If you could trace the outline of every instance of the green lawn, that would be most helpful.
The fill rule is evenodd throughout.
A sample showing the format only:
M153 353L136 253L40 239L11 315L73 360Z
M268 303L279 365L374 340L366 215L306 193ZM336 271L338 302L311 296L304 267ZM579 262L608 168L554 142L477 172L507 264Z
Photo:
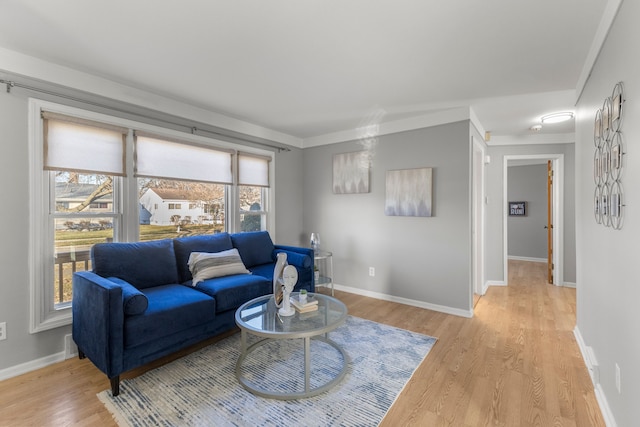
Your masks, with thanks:
M192 235L211 234L224 231L224 225L193 225L181 226L179 233L174 225L165 226L147 225L140 225L140 241L158 240L168 238L172 238ZM108 230L76 231L72 230L56 231L55 236L55 242L56 248L75 247L77 251L81 247L90 248L93 244L106 242L113 237L113 229L106 229Z

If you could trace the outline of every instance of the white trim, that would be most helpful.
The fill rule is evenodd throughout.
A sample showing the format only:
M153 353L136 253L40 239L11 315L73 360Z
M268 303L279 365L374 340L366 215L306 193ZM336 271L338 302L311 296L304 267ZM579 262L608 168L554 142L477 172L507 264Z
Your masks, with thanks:
M598 404L607 427L618 427L615 418L607 400L606 395L599 381L599 366L592 347L587 346L577 325L573 330L575 339L591 378L594 387L594 391Z
M494 286L501 287L507 286L507 282L506 281L496 280L490 280L486 282L486 287Z
M468 318L472 318L473 314L472 310L466 310L439 305L390 295L337 284L333 284L335 289L346 292L373 298L381 300L394 302L417 307L452 315Z
M477 120L468 107L462 107L443 110L421 116L392 121L379 124L376 136L379 136L440 125L466 120ZM335 132L304 139L303 142L303 148L307 148L344 142L362 139L365 132L369 131L369 127L365 127ZM474 126L482 128L480 124L474 122Z
M525 257L516 256L508 255L508 260L514 260L525 261L542 263L546 263L548 259L543 258Z
M575 103L577 104L580 98L607 37L623 0L608 0L603 13L595 35L588 53L576 87L576 99Z
M562 285L563 287L574 288L574 289L577 288L577 284L574 282L563 282Z
M503 267L504 281L508 284L508 213L506 207L508 196L508 165L510 160L535 159L547 159L553 162L554 177L553 194L553 224L557 224L553 229L554 254L552 260L555 266L554 277L554 284L559 285L563 279L564 275L564 242L562 230L564 229L564 154L531 154L529 155L505 155L503 159L503 201L504 205L502 209L503 215Z
M570 144L575 143L575 133L563 133L561 134L540 134L522 135L492 136L490 141L486 142L488 146L499 146L528 145L535 144L533 145L550 144Z
M65 351L56 353L37 359L17 365L1 370L0 371L0 381L30 372L65 360Z
M471 135L471 170L472 170L470 187L471 211L471 230L472 240L471 261L472 281L471 300L474 294L484 295L485 290L485 260L486 210L485 169L486 143ZM475 161L478 157L479 162Z

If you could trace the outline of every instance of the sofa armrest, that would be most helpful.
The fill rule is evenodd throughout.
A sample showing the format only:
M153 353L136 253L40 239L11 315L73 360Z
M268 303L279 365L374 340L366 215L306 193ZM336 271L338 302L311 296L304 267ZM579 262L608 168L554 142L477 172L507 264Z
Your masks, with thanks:
M122 289L119 285L92 272L86 271L73 273L73 299L72 303L73 323L72 327L73 339L78 346L80 352L86 356L102 371L110 378L118 375L122 372L124 344L123 339L124 315Z

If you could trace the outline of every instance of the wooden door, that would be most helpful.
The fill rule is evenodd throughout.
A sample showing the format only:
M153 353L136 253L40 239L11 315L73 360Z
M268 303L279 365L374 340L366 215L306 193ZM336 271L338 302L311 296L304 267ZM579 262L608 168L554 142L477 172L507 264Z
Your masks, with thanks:
M553 273L554 268L553 259L553 221L552 223L553 216L553 174L552 161L548 159L547 200L547 225L545 228L547 229L548 251L548 283L553 284L554 280Z

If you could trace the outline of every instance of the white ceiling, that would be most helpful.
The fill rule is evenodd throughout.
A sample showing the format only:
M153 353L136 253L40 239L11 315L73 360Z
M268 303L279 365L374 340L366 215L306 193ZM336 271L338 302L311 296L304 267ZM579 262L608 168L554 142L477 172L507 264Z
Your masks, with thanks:
M576 88L608 0L366 0L186 0L179 2L164 0L111 0L102 2L81 0L3 0L0 12L0 47L150 92L299 138L311 138L360 127L364 124L401 120L455 107L471 107L484 128L494 135L526 135L542 114L574 108ZM540 133L572 133L573 122L564 125L546 126Z

